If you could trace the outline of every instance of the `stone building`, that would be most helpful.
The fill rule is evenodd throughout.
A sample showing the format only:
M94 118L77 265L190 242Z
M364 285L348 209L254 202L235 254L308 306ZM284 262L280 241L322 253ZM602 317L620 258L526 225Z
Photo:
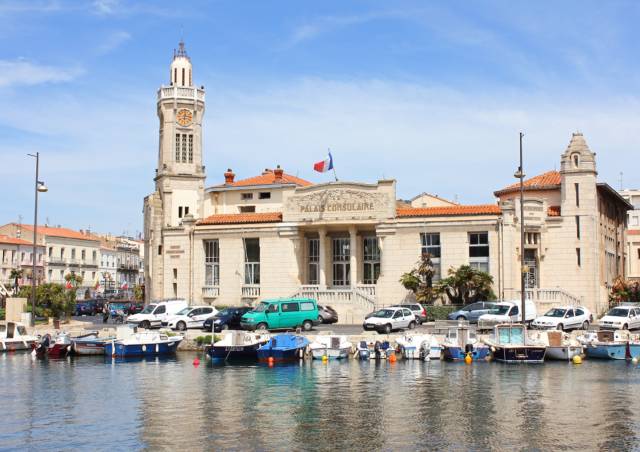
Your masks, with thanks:
M12 270L23 270L23 275L18 284L27 284L31 282L31 276L33 269L33 243L19 238L12 237L5 235L0 235L0 282L7 288L15 286L15 280L11 281L10 277ZM43 281L44 271L44 258L43 260L44 249L40 244L36 248L36 277L38 282Z
M520 297L520 253L524 252L527 263L527 295L537 301L540 310L562 303L581 303L599 313L606 307L607 292L614 278L624 273L626 212L631 206L606 184L598 182L594 154L589 149L581 133L575 133L561 159L561 170L530 178L525 182L525 249L520 251L520 216L518 191L515 185L494 192L499 201L482 205L461 205L424 192L409 201L397 201L395 180L380 180L375 183L337 182L314 184L286 173L279 165L256 176L238 180L230 168L224 174L224 183L205 187L201 131L204 109L204 90L191 84L191 64L182 44L171 65L171 84L158 90L158 115L160 122L160 141L154 193L145 198L144 206L147 299L183 297L194 303L236 304L255 303L261 299L296 295L313 297L338 309L341 321L360 323L365 313L379 306L400 302L408 293L398 282L401 275L414 267L423 251L432 254L438 278L452 268L466 263L493 275L496 293L505 300Z
M631 204L635 210L628 211L628 228L626 246L628 259L627 260L627 274L629 279L640 280L640 190L627 189L620 191L621 196Z

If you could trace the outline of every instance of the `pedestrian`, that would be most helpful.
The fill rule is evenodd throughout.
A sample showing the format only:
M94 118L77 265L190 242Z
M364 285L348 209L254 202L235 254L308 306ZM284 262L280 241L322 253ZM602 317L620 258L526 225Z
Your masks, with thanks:
M109 315L109 303L104 303L103 310L103 323L108 323Z

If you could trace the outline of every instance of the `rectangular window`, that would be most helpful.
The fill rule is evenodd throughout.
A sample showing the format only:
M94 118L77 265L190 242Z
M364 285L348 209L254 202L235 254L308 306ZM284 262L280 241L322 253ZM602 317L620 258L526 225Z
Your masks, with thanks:
M159 245L158 248L158 255L162 255L162 245Z
M256 284L254 285L260 284L260 246L258 238L249 238L244 240L245 264L245 284L249 285Z
M377 237L364 237L363 241L364 275L363 280L364 284L376 284L380 274L381 264L381 256L378 239Z
M71 251L71 259L75 259L76 257L76 250L74 247Z
M190 207L186 206L184 208L184 214L185 216L189 214L189 208Z
M82 250L81 253L81 259L84 261L86 258L86 250Z
M314 303L310 302L300 302L300 310L303 311L312 311L316 308L315 307Z
M48 254L49 257L52 257L53 255L53 247L49 247Z
M180 150L181 134L176 134L175 141L175 160L178 164L180 161Z
M269 192L260 192L259 195L259 199L270 199L271 197L271 193Z
M182 134L181 139L181 158L183 163L187 163L187 136L186 134Z
M575 219L576 221L576 235L579 240L581 238L580 227L580 216L576 215Z
M178 208L178 217L181 218L182 218L183 214L183 208L184 207L180 206Z
M350 246L350 238L332 238L333 262L333 286L351 286L350 275L350 257L351 253Z
M580 184L576 183L574 185L575 190L575 194L576 206L579 207L580 205L579 187L579 185Z
M433 281L437 281L441 279L441 250L440 233L421 233L421 254L429 254L433 263L434 271Z
M244 200L249 200L253 199L253 193L242 193L241 195L241 199Z
M318 238L312 238L308 240L308 284L315 285L319 284L319 249L320 243Z
M580 248L576 248L577 265L580 266L581 266L581 252Z
M255 211L255 206L239 206L239 209L240 213L254 213Z
M63 259L64 259L65 253L65 248L61 248L60 253L60 258Z
M92 253L92 258L93 262L96 262L97 256L97 251L94 250Z
M287 303L282 303L281 306L281 312L296 312L300 311L300 307L298 302L291 302Z
M489 273L489 251L488 232L477 232L475 233L469 233L469 265L478 270Z
M190 134L188 136L188 163L193 163L193 136L194 135Z
M204 241L205 251L205 286L219 286L219 263L220 259L219 248L219 240L208 240Z

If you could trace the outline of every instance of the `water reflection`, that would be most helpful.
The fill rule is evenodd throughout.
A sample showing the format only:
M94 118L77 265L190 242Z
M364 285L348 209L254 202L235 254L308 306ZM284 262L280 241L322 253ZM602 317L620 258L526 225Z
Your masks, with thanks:
M302 450L529 449L547 450L568 449L632 450L640 448L637 392L640 368L623 363L589 361L581 366L553 362L542 366L511 366L492 363L456 364L440 362L308 362L270 367L263 365L214 366L205 361L198 368L192 365L193 355L181 355L173 359L110 360L101 357L42 361L32 359L28 354L0 354L3 408L0 413L0 448L123 450L157 449L222 450Z

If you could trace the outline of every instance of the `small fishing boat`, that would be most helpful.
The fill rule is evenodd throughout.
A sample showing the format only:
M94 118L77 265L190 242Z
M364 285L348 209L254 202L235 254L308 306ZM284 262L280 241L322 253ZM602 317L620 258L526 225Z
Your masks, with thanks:
M183 339L183 336L169 336L166 334L154 331L136 332L124 339L110 341L105 343L104 348L105 355L115 357L152 356L172 354L176 352L178 346Z
M640 357L640 342L636 336L630 336L627 332L619 331L598 331L588 333L578 338L584 349L585 354L589 358L601 359L628 360Z
M70 335L65 332L59 332L54 338L49 334L45 334L40 340L39 344L35 345L32 353L34 353L36 357L41 358L47 357L52 358L63 358L67 356L71 350L71 342Z
M356 347L356 355L359 360L369 360L371 356L371 352L368 345L366 341L360 341Z
M214 362L239 361L257 361L258 357L257 351L260 347L268 342L271 336L268 334L231 330L225 332L221 340L207 348L207 353Z
M16 322L9 321L5 322L0 322L0 352L5 351L31 350L39 339L35 336L28 335L26 328L22 323Z
M583 347L577 339L572 339L570 335L561 331L547 331L539 333L540 340L546 344L546 350L545 359L556 360L563 360L565 361L572 360L574 356L580 356L583 352Z
M460 325L449 329L446 334L443 344L443 354L445 360L454 361L459 361L464 360L468 354L474 360L483 360L488 358L490 354L490 348L485 344L479 342L474 334L467 325Z
M97 332L92 332L84 335L71 338L72 350L75 355L105 355L105 347L106 343L113 341L115 337L104 338L100 338Z
M309 345L309 341L306 337L290 334L279 334L274 336L257 350L257 354L259 362L269 362L273 361L278 362L295 361L304 357L304 350Z
M432 359L439 360L441 356L442 348L435 336L428 334L410 334L399 337L396 342L404 359L417 359L427 361Z
M539 342L535 342L528 338L526 327L521 324L501 324L494 327L493 338L485 340L485 343L490 346L494 359L499 362L510 363L543 363L547 346Z
M322 359L326 356L329 359L339 359L348 358L352 345L346 338L345 336L329 335L319 335L313 343L311 343L310 348L313 359Z

